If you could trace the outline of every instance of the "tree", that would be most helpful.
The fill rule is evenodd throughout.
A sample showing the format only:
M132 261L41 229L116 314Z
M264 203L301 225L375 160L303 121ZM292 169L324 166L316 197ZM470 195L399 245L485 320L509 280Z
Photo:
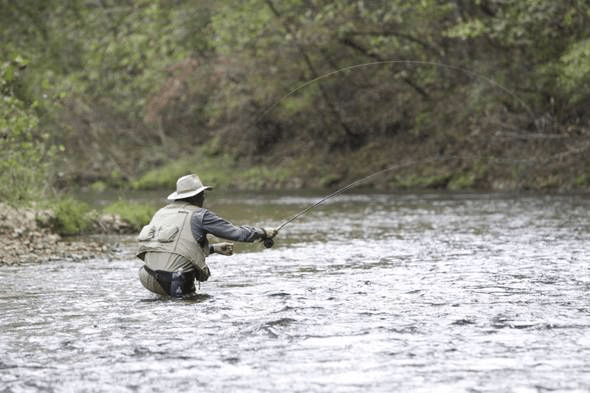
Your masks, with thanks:
M48 161L52 155L52 150L48 149L47 144L48 134L39 127L39 119L35 112L36 102L27 103L18 97L15 93L21 82L22 74L28 65L27 61L17 54L11 60L0 65L0 200L16 203L27 201L41 195L48 183L49 168Z

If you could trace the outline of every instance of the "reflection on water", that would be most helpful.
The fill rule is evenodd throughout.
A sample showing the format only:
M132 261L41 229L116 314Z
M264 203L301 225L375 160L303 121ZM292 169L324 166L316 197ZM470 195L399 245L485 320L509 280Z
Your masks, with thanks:
M120 261L99 260L0 267L0 391L93 391L142 392L155 391L382 392L401 391L424 392L590 392L590 231L590 197L578 196L425 195L343 195L286 226L271 250L257 245L236 244L236 255L229 257L214 255L208 259L213 275L194 297L185 300L161 299L143 289L137 280L138 263L129 245ZM318 198L275 196L233 196L211 201L211 208L238 223L276 224L314 202Z

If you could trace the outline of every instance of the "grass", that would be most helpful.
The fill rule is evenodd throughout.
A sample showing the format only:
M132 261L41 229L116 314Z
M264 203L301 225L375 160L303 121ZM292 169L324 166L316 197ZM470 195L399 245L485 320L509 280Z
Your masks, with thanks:
M150 171L130 183L133 190L175 189L177 178L192 173L198 174L203 183L219 189L235 188L257 190L274 187L283 184L289 180L293 169L279 166L271 167L264 165L257 165L246 168L241 168L237 166L233 158L228 155L209 155L201 151L193 157L187 157L176 160L162 167Z
M473 187L476 176L472 173L461 173L453 176L449 182L447 186L449 190L457 191L458 190L465 190Z
M122 220L129 224L135 231L139 231L144 225L148 224L157 209L153 204L133 202L120 199L117 201L106 206L102 212L120 216Z
M91 209L89 205L71 197L61 199L50 206L54 214L45 221L37 221L40 226L50 227L51 231L62 236L69 236L83 233L89 229L94 221L98 216L96 210Z
M41 215L37 217L37 222L39 226L48 228L53 232L65 237L91 233L102 214L117 215L125 222L131 226L132 230L139 231L142 227L148 223L157 209L156 205L149 203L140 203L132 201L120 200L114 202L99 210L92 207L86 203L78 200L72 197L68 196L53 202L46 202L46 208L51 210L53 214L49 216Z
M227 186L232 175L233 161L229 156L222 155L216 156L209 156L202 154L198 154L194 157L185 157L171 162L159 168L149 171L131 183L131 187L135 190L168 189L174 189L178 178L187 174L194 173L198 174L203 182L218 187L223 187Z

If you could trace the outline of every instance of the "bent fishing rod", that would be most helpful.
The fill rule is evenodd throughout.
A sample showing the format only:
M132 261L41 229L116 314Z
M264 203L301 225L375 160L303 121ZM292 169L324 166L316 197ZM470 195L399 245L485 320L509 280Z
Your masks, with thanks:
M316 207L348 190L384 173L391 171L400 169L418 164L425 164L425 163L445 161L458 158L455 156L448 156L446 157L437 157L426 160L414 161L403 164L395 165L382 169L355 181L337 190L305 208L283 222L276 228L276 233L274 237L276 237L283 228ZM265 248L271 248L274 244L273 238L267 238L262 241Z
M291 217L282 222L276 229L276 233L273 238L268 238L262 240L264 247L271 248L274 244L274 239L283 228L305 214L327 201L343 193L348 190L384 173L409 167L420 164L425 164L435 162L441 162L453 160L481 160L483 157L476 155L452 155L450 156L441 156L423 160L416 160L405 163L390 166L370 174L347 185L322 198L318 201L308 206ZM538 160L534 159L496 159L492 158L488 161L505 162L512 164L525 163L529 164Z
M529 115L533 116L533 110L513 91L504 86L493 79L468 69L461 67L433 61L407 60L386 60L381 61L362 63L340 68L317 77L290 91L263 111L255 120L252 126L255 126L265 115L271 111L287 98L304 88L321 80L342 72L354 70L366 67L393 64L428 65L461 72L480 79L501 90L512 97L519 102ZM418 163L425 163L435 161L442 161L460 157L439 157L427 160L391 166L373 173L349 184L324 197L317 202L307 207L282 223L277 229L276 236L281 229L306 213L325 202L358 185L386 172L414 165ZM266 248L271 248L274 244L273 238L268 238L262 241Z

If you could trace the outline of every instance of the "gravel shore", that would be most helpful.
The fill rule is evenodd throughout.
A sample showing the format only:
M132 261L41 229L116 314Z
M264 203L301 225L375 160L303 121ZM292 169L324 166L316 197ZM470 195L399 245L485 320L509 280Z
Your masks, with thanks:
M104 240L81 238L64 238L57 234L51 232L49 228L41 227L38 223L38 218L49 218L53 213L48 210L36 210L32 208L15 208L0 202L0 245L2 252L0 256L0 265L29 263L56 260L81 260L98 257L115 258L117 253L117 246ZM97 233L129 233L130 229L119 217L106 215L100 218L95 225Z

